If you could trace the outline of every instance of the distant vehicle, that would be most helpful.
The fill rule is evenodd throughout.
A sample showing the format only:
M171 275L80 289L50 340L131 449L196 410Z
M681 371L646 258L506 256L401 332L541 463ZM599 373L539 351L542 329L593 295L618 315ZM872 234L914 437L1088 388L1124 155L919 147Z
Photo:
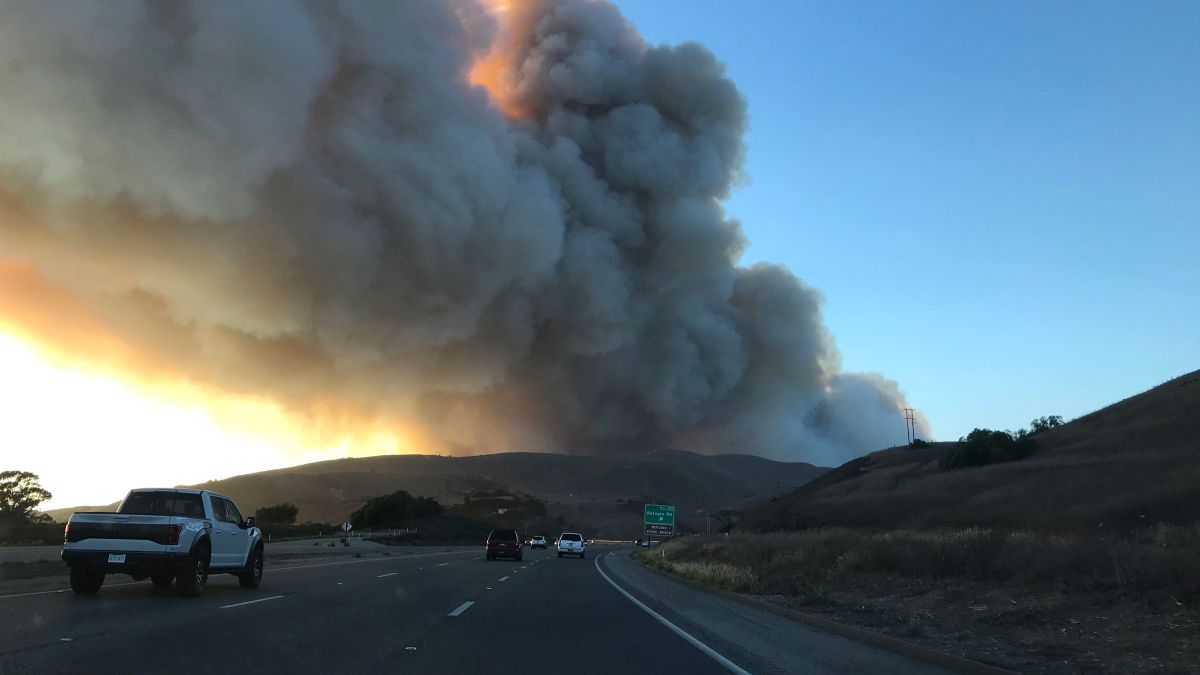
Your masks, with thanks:
M260 585L263 572L263 540L254 518L243 519L238 509L230 499L214 492L191 489L144 488L130 491L115 513L83 512L71 514L64 531L64 545L61 556L69 567L71 589L78 594L94 594L100 589L107 574L124 573L139 581L149 577L155 586L166 588L175 580L178 594L185 597L198 596L205 590L209 573L229 573L238 577L243 588L253 589Z
M531 549L536 548L546 549L548 546L547 542L544 536L538 536L531 538L530 545Z
M584 539L580 534L565 532L558 537L557 553L560 558L566 555L577 555L581 558L586 558L586 549Z
M642 547L649 547L651 546L651 542L648 538L644 540L640 540L640 544L638 544Z
M522 542L516 530L512 529L495 529L489 535L485 544L485 556L488 561L501 557L509 557L520 562L523 558Z

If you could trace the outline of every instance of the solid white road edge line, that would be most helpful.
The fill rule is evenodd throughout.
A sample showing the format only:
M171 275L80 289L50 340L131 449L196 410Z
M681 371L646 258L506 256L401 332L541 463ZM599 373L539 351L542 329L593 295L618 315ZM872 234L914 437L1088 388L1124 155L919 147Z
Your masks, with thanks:
M611 586L644 611L672 631L730 671L739 675L751 675L751 674L682 629L640 601L620 586L601 569L599 563L601 556L597 556L594 560L594 564L597 571ZM614 555L610 551L609 555Z
M275 596L237 603L221 606L217 609L223 609L232 608L249 605L286 597L282 595L277 595Z
M379 575L377 575L377 578L383 578L393 576L399 574L398 572L390 572L392 573L387 573Z
M466 601L454 610L448 614L448 616L455 617L459 616L462 614L474 604L474 601Z

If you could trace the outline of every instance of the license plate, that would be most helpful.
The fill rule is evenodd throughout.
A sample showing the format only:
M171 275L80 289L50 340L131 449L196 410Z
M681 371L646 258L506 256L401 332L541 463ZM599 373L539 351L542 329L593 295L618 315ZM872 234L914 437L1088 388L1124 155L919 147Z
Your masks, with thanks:
M126 554L109 554L107 560L108 563L112 563L121 564L126 562Z

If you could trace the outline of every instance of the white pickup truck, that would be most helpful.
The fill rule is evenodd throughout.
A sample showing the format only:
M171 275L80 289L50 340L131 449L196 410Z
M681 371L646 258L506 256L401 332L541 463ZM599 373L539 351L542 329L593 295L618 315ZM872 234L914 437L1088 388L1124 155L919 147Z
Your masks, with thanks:
M231 500L215 492L191 489L146 488L131 490L116 512L79 512L72 514L65 528L62 558L70 569L71 588L77 594L95 594L102 585L107 573L126 573L139 580L149 577L155 586L167 588L176 579L179 596L196 597L205 589L209 572L225 572L237 575L243 588L257 588L261 582L263 570L263 540L253 517L244 520Z

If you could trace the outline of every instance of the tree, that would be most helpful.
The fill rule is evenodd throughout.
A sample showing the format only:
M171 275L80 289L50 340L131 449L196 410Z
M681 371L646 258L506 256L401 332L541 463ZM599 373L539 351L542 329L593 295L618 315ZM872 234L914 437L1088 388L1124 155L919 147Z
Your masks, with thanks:
M276 505L258 508L255 512L255 517L258 524L294 524L298 513L298 507L290 503L281 503Z
M442 514L442 506L432 498L422 497L413 497L403 489L388 495L370 498L366 503L351 515L350 521L355 528L372 527L384 527L401 524L405 519L435 516Z
M40 504L52 498L52 494L41 486L39 477L33 473L13 470L0 472L0 520L12 520L27 522L33 520L35 508Z
M940 469L949 470L1019 460L1027 456L1037 448L1037 442L1024 435L1015 435L1011 432L977 428L949 449L939 460Z
M1032 431L1029 433L1036 433L1063 425L1063 417L1056 415L1052 415L1034 419L1031 423Z

